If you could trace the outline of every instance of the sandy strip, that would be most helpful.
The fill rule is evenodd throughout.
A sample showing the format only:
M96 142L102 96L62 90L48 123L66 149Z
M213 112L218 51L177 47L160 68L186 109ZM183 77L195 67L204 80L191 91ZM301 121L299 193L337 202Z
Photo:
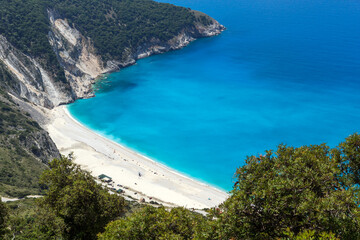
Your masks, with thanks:
M119 188L115 185L120 184L127 187L125 194L138 199L142 197L148 202L152 200L160 202L166 205L181 206L198 209L213 207L218 205L225 200L229 195L225 192L180 174L173 170L118 144L92 131L72 118L65 106L60 106L50 111L49 115L50 121L45 127L48 132L62 154L66 155L73 151L75 158L75 162L96 176L103 174L111 176L115 183L114 187Z
M0 201L5 202L9 202L16 201L27 198L40 198L43 196L39 195L27 195L29 196L24 196L26 197L19 199L21 198L14 198L0 197Z
M21 200L18 198L14 198L0 197L0 201L5 202L11 202Z

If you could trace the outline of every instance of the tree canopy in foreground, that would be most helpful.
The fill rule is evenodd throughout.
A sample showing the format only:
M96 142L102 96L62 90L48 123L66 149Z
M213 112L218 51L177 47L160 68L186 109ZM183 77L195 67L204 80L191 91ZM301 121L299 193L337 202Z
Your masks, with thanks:
M183 208L174 208L168 211L163 207L157 208L148 206L124 219L121 219L108 224L104 233L99 235L99 240L122 239L127 239L140 240L145 239L149 240L168 239L201 239L202 234L207 234L209 225L205 217L197 213L195 213Z
M5 234L7 226L6 223L8 216L9 212L8 214L8 209L5 204L1 201L1 198L0 201L0 237L1 237Z
M211 209L208 215L204 216L183 208L166 209L162 207L156 208L148 206L126 217L122 216L124 203L122 198L109 194L108 190L97 184L88 172L84 171L67 158L55 159L50 164L51 169L45 171L41 178L48 187L48 191L34 213L28 214L22 221L20 215L16 217L10 215L10 223L5 219L2 229L10 228L4 239L10 239L15 236L19 239L127 239L131 240L144 239L264 239L301 240L305 239L334 240L353 240L360 239L359 175L360 171L360 135L353 134L337 147L332 149L324 144L307 146L297 148L280 145L276 151L266 151L265 155L247 157L245 166L236 169L236 182L229 198L217 208Z
M200 219L192 225L196 233L179 234L175 228L168 227L158 235L154 229L158 230L172 222L161 209L152 209L150 215L145 212L141 212L124 220L113 222L108 225L105 232L100 235L100 239L140 239L144 236L152 236L147 239L160 239L165 233L177 239L338 239L360 239L360 204L359 200L360 138L359 134L353 134L336 148L330 149L326 144L306 146L295 148L284 145L280 145L276 151L266 151L265 155L251 156L246 159L246 165L237 169L236 174L236 182L229 198L219 208L213 209L207 220L207 224L202 224ZM188 217L172 216L183 224L187 221ZM159 216L150 221L146 221L151 216ZM138 238L132 233L143 234Z
M48 209L63 220L66 226L64 236L69 239L94 239L97 233L103 230L104 226L109 222L121 216L124 210L124 199L116 194L110 194L108 190L96 182L89 172L80 169L79 165L74 164L69 158L61 157L50 162L50 169L44 171L40 179L41 183L47 185L48 189L46 195L41 199L40 204L43 209Z
M359 146L351 146L350 140L359 136L354 134L337 148L331 150L325 144L300 147L296 148L279 145L277 152L267 151L265 156L252 156L247 158L246 165L236 171L237 182L229 199L222 204L221 208L222 214L217 214L219 227L216 231L219 239L235 238L240 239L272 239L282 236L288 230L296 234L306 230L314 230L318 232L332 232L344 239L360 239L359 224L360 217L359 200L359 187L353 179L353 169L354 160L359 158L359 154L351 159L342 146L358 150Z

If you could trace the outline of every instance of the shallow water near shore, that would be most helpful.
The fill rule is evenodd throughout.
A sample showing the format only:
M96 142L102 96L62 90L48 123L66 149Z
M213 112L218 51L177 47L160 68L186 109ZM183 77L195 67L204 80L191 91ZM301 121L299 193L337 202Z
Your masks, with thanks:
M202 11L212 16L228 28L224 33L216 37L198 40L184 49L142 59L135 65L113 74L96 85L96 98L80 100L68 107L72 115L85 125L110 138L172 168L225 190L231 190L235 169L245 164L245 156L261 154L268 149L275 149L279 143L295 146L326 143L333 147L353 133L359 131L360 115L360 27L360 2L331 0L321 1L259 0L170 0L164 1Z

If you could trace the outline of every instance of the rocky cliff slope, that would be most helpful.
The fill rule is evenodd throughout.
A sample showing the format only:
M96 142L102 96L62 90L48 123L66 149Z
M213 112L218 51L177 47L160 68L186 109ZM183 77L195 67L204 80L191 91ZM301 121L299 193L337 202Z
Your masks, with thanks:
M29 114L21 110L18 105L5 91L0 90L0 195L15 197L20 197L31 194L37 194L41 193L41 189L38 183L38 177L47 164L50 159L59 157L60 155L55 145L49 136L47 132L42 129L37 122L32 119ZM11 81L12 76L6 69L4 65L0 64L0 82L7 82Z

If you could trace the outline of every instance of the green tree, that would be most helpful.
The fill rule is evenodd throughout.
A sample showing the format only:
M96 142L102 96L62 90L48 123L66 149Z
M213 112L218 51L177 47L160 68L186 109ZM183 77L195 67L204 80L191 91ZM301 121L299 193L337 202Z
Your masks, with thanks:
M65 225L62 219L56 216L54 212L48 209L41 208L37 205L33 199L24 199L9 204L11 210L9 216L8 225L10 230L6 234L3 239L8 240L14 239L21 240L33 239L42 240L48 240L63 239L62 236L65 231Z
M168 212L164 207L156 208L149 206L133 214L125 219L121 219L110 223L105 227L105 232L99 235L100 240L122 239L127 240L141 240L145 239L149 240L182 239L207 239L207 232L209 232L207 221L202 215L195 213L183 208L175 208Z
M54 211L55 215L63 219L66 227L66 231L63 236L68 239L95 239L97 233L101 232L107 223L119 217L123 213L124 205L124 199L116 194L110 194L108 190L97 184L89 172L80 169L80 167L72 162L69 158L61 157L50 162L50 170L45 170L40 179L41 183L47 185L48 189L46 194L40 202L41 207Z
M345 185L357 184L360 185L360 136L357 132L347 138L345 142L341 143L337 148L333 150L334 157L338 162L340 166L342 179Z
M6 205L0 200L0 237L1 237L6 233L7 227L8 211L8 209Z
M218 218L218 226L216 230L217 239L272 239L284 237L284 233L287 229L296 235L306 230L320 232L332 232L343 239L359 239L360 219L359 204L359 186L352 181L346 180L351 176L345 176L340 167L348 156L346 149L358 149L359 145L354 147L351 136L346 143L341 143L336 155L331 153L329 149L325 144L300 147L296 148L280 145L275 153L267 151L265 156L252 156L247 158L245 166L239 168L236 172L237 183L231 193L231 197L222 204L219 210L215 214ZM344 156L340 160L334 156Z
M283 233L287 236L283 238L281 238L281 240L340 240L339 238L335 236L336 235L330 232L318 232L315 230L305 230L297 234L297 235L292 232L291 232L288 228L286 232Z

